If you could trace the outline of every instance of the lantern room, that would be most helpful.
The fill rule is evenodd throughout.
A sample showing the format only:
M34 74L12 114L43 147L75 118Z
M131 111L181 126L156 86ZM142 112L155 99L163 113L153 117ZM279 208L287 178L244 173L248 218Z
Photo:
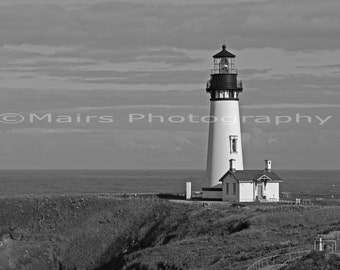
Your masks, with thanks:
M222 45L222 51L221 51L213 56L213 68L211 71L211 79L207 83L206 91L210 93L211 97L211 100L238 100L238 94L243 91L242 82L237 80L237 71L235 63L235 55L226 50L226 45Z
M237 71L235 67L235 55L231 53L226 50L226 45L222 45L222 51L213 56L214 62L214 67L211 72L211 74L237 74Z

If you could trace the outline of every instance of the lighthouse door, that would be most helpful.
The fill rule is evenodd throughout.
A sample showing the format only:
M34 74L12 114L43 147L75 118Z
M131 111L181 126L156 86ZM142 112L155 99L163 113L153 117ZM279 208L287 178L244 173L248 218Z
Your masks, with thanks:
M261 198L263 197L263 186L264 185L260 184L258 186L258 197Z

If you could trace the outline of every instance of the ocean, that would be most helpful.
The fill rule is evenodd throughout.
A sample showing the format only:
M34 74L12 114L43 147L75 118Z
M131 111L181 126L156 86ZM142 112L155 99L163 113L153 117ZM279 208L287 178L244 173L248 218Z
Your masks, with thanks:
M193 191L199 191L204 183L205 175L205 171L201 170L0 170L0 196L18 196L36 194L40 195L69 194L117 193L183 193L185 190L185 182L192 182L192 187ZM331 197L340 198L340 170L278 170L277 172L283 180L279 190L303 196L310 196Z

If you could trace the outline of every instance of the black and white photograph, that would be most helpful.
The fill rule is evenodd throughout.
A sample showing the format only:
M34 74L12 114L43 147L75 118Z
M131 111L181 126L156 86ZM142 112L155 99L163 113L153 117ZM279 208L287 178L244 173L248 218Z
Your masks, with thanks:
M0 0L0 270L340 270L340 0Z

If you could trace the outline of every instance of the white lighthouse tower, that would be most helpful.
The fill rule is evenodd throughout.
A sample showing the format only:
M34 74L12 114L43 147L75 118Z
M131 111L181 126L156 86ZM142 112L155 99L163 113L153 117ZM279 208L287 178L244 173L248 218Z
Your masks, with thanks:
M209 188L218 186L220 178L231 168L237 170L243 170L243 163L239 104L239 93L243 91L242 82L238 82L237 77L237 70L235 66L235 55L227 51L224 44L220 52L213 56L214 64L211 74L211 78L207 83L206 91L210 94L210 120L207 165L207 181L204 190L209 191ZM212 188L211 191L215 190Z

